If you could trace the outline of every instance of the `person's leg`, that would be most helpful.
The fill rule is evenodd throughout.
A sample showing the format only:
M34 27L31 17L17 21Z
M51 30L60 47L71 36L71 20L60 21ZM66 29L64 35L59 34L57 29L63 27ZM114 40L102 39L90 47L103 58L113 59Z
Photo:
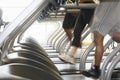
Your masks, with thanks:
M84 25L82 24L82 20L84 20L80 17L79 19L76 20L75 28L74 28L74 33L73 33L74 35L73 36L74 36L73 40L70 46L70 48L69 51L65 54L59 56L59 58L65 61L70 63L75 64L76 62L75 58L74 58L75 53L77 52L78 47L81 47L81 43L80 44L81 34L85 26L85 24ZM79 15L80 16L80 15ZM81 21L81 22L80 21ZM69 57L68 57L69 56Z
M77 51L78 47L81 47L81 41L80 43L81 38L82 30L83 32L85 25L88 23L84 22L84 13L81 11L78 16L76 20L76 21L73 34L74 34L73 37L74 35L73 40L71 43L70 48L66 54L62 55L59 56L59 58L64 59L64 60L71 63L71 62L75 63L75 61L74 56ZM67 56L66 55L70 56L71 58L72 59L67 59ZM69 60L70 61L68 61L68 60Z
M95 52L95 62L93 66L92 66L90 70L86 71L83 71L82 74L88 77L99 78L100 74L100 65L102 58L104 49L103 44L104 36L102 36L99 32L95 31L94 34L94 42L96 47Z
M74 29L74 34L73 32L74 36L73 34L74 37L72 43L71 43L69 51L64 55L59 56L59 58L63 59L68 62L70 61L71 62L75 62L74 56L76 53L78 48L80 47L81 49L81 36L82 32L84 29L86 24L90 23L90 21L93 15L94 11L94 9L84 9L86 10L81 10L76 20L75 26ZM71 59L67 59L66 55L68 55L72 58Z
M112 36L112 39L118 43L120 43L120 32L114 32Z
M71 41L71 40L73 36L73 29L64 29L65 32L69 40Z
M74 57L74 56L77 51L78 47L72 45L71 47L70 45L70 48L68 52L68 54Z
M109 1L111 2L100 2L100 3L96 9L93 21L92 28L91 26L91 31L95 33L94 34L95 38L94 38L96 50L95 51L95 62L94 66L92 66L90 70L86 71L83 71L83 75L87 76L88 77L99 78L100 74L100 69L99 69L101 62L103 54L103 49L104 51L103 46L104 35L105 36L109 33L111 29L113 29L116 24L119 23L119 18L116 18L120 15L118 10L120 7L120 6L116 6L119 5L119 2L117 2L113 0ZM119 37L117 36L119 35L113 34L114 35L113 38L114 40L119 41L119 39L115 37ZM113 14L114 13L116 14Z
M73 36L73 30L76 18L76 17L72 15L74 13L66 13L63 23L63 26L62 26L69 40L71 41L71 40Z
M70 48L69 53L72 53L74 56L78 48L81 48L81 36L84 29L87 23L88 24L89 24L91 20L94 13L94 9L81 9L81 11L78 16L78 20L77 18L74 30L74 34L73 32L74 36L73 34L74 37Z
M93 67L92 66L91 70L87 71L83 71L83 75L87 76L88 77L99 78L100 74L100 68L99 70L101 62L104 50L103 44L104 36L99 33L100 32L95 31L94 34L94 40L96 48L95 53L95 63ZM120 43L120 32L114 32L112 35L112 39L118 43Z
M73 53L75 53L77 49L77 47L73 47L75 46L71 47L69 51L66 53L62 53L61 55L57 56L62 60L69 63L74 64L76 63L74 62L76 62L74 58ZM74 27L76 22L76 17L78 16L75 16L79 14L73 13L72 12L72 17L74 18L70 18L68 19L69 23L69 27L70 26ZM67 35L69 40L71 41L71 40L73 36L73 28L64 28L65 33L66 31L66 35Z
M77 25L74 30L73 35L74 33L73 37L74 36L73 40L70 46L70 48L68 52L70 55L74 56L76 53L78 48L81 48L81 36L83 29L84 31L85 25L86 24L82 25L82 24L83 23L78 21Z
M99 67L102 59L104 49L103 44L104 36L102 36L99 32L95 31L94 34L94 40L96 48L95 51L95 66Z

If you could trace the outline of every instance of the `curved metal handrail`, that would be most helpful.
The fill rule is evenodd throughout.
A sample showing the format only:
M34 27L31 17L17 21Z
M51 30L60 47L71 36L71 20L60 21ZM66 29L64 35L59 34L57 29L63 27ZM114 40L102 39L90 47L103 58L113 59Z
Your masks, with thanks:
M112 59L116 54L119 50L120 46L119 44L108 56L103 62L103 64L101 70L101 75L100 80L104 80L105 76L105 71L109 63L109 61L110 63Z
M56 47L56 51L59 52L60 52L60 46L61 46L65 45L63 44L66 36L65 31L61 36L61 38L60 36L55 45Z
M90 43L92 44L86 49L84 53L81 53L80 58L80 71L86 70L85 69L85 65L88 55L91 50L93 50L94 46L94 43Z
M60 54L65 52L66 45L68 44L70 40L69 40L67 36L64 37L66 38L64 38L62 43L61 44L59 48L60 52Z
M79 3L78 5L74 4L73 6L73 4L69 5L71 4L67 5L61 5L60 7L66 8L70 8L77 9L75 8L84 9L82 8L87 9L97 8L95 7L99 4L91 3Z
M56 49L56 44L58 41L59 40L60 40L63 35L64 37L63 33L65 33L63 29L62 29L60 33L58 34L57 35L52 42L53 48Z
M61 26L60 28L60 23L56 24L59 25L57 27L59 28L56 28L56 29L49 37L47 41L48 46L49 45L53 38L57 35L59 30L60 30Z
M108 69L106 73L105 80L111 80L111 78L113 70L117 64L119 61L120 63L120 54L118 55L112 60L111 64ZM120 49L120 45L118 48Z
M81 72L83 70L85 70L85 66L87 58L91 50L93 50L93 49L95 46L94 41L85 51L85 52L81 54L80 59L80 68ZM108 46L114 41L112 39L108 40L108 41L105 45L104 49L105 51L108 47Z

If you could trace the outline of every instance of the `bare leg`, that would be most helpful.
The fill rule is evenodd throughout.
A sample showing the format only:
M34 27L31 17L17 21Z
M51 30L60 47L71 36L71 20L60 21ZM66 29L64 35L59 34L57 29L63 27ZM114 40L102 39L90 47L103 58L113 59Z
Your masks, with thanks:
M74 30L70 29L64 29L64 32L65 30L67 37L68 35L69 40L71 40L73 35L72 32Z
M96 66L100 66L100 65L102 58L104 49L103 44L104 36L103 36L99 33L95 31L94 34L94 39L96 48L95 53L95 64Z
M78 48L79 47L71 46L69 52L68 52L71 56L75 55L76 52Z
M120 32L115 32L114 34L113 32L113 36L112 39L118 43L120 43Z
M94 34L94 40L96 49L95 50L95 62L94 66L92 66L90 70L86 71L83 71L82 74L88 77L99 78L100 76L100 67L99 69L102 58L104 49L103 48L103 44L104 36L102 36L99 32L95 31Z

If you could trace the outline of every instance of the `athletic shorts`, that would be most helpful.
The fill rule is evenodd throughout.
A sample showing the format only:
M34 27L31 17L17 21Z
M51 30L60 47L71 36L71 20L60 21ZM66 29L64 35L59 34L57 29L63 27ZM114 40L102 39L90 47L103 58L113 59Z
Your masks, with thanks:
M102 35L105 36L107 34L109 34L111 37L113 33L116 32L120 32L120 0L112 0L108 1L106 0L102 2L101 2L96 9L94 15L93 22L91 26L91 32L97 31L98 32Z

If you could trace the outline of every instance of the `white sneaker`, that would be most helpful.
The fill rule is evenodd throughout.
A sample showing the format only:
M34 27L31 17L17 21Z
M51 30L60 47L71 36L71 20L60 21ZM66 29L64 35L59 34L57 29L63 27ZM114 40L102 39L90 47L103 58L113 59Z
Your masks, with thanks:
M76 62L76 61L73 57L68 55L69 54L64 54L57 56L63 61L71 64L75 64Z

